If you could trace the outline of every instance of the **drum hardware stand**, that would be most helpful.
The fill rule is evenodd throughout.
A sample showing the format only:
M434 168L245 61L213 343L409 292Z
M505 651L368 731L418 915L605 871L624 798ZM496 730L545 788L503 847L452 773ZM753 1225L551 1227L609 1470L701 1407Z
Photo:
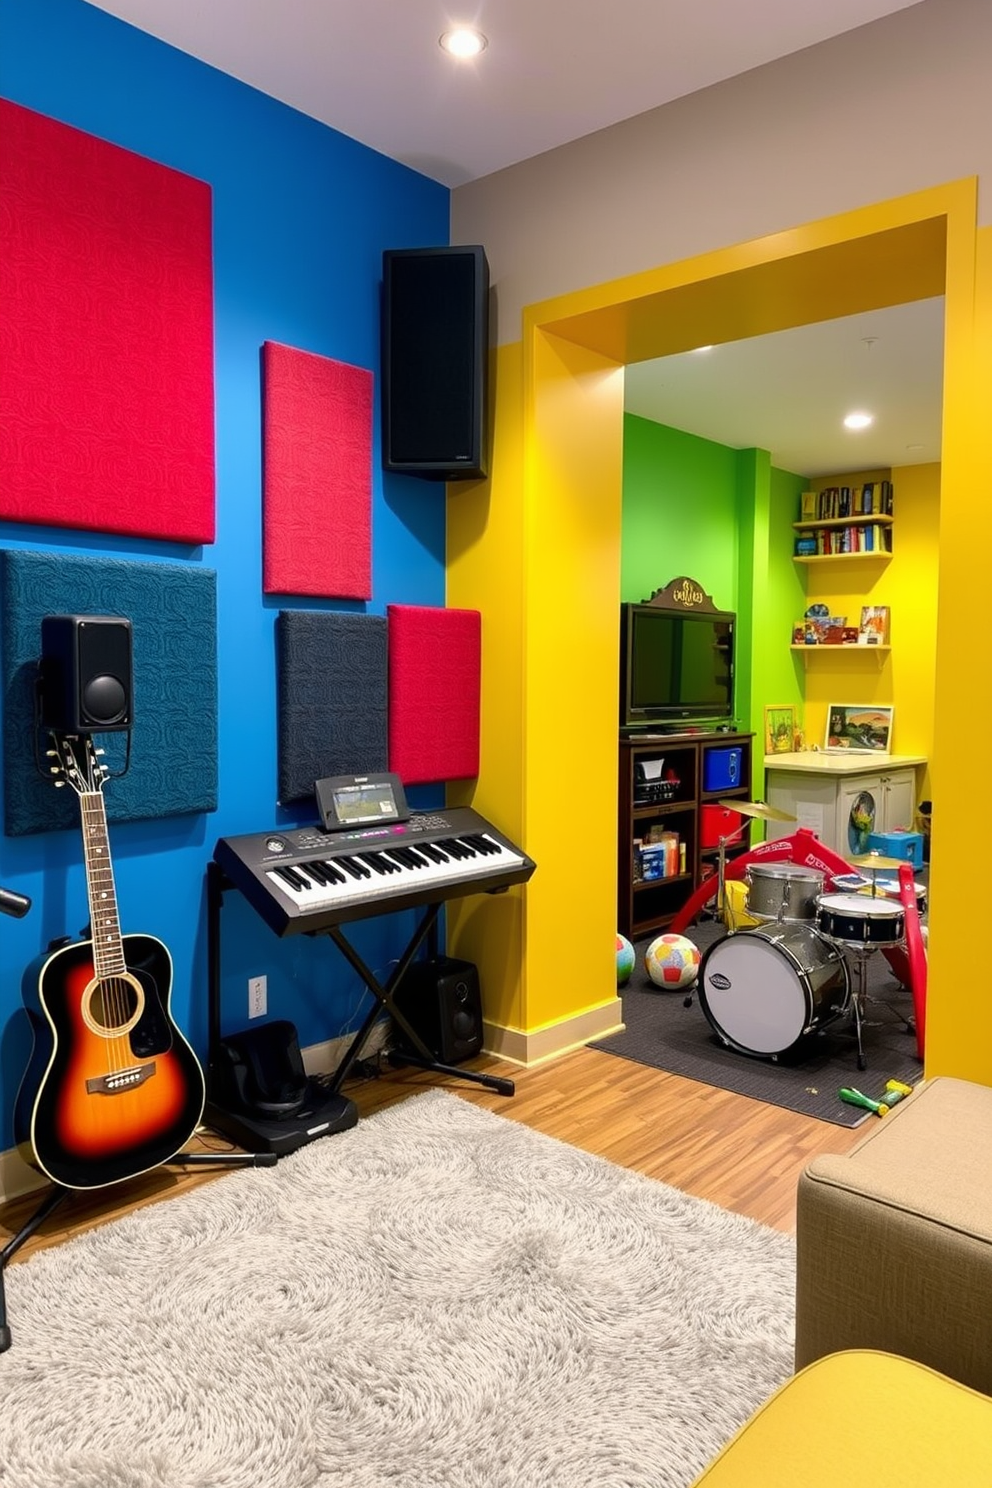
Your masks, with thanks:
M852 996L852 1003L857 1051L857 1068L862 1071L867 1068L867 1060L863 1046L863 1035L867 998L867 962L872 948L862 947L854 951L856 965L857 983Z

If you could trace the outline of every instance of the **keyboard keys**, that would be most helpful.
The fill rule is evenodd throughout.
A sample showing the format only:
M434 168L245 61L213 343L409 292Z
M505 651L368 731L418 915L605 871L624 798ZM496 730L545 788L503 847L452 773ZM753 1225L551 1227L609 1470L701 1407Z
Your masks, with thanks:
M294 865L280 864L265 871L266 879L302 913L340 904L353 904L364 899L383 899L437 885L454 884L488 876L502 865L511 869L525 860L484 833L472 833L415 844L398 844L370 851L303 860Z

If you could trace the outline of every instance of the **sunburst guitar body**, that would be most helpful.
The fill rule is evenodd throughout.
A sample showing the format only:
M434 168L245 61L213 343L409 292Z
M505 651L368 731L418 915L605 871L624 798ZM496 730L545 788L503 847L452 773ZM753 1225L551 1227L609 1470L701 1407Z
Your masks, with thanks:
M56 949L38 959L24 976L24 1000L35 1035L32 1056L20 1088L15 1114L16 1135L26 1157L56 1184L81 1189L100 1187L130 1178L168 1161L188 1142L202 1115L206 1088L198 1059L169 1014L173 964L166 946L153 936L120 932L101 787L104 776L88 738L54 736L60 772L80 795L92 938Z
M165 945L154 937L134 934L122 937L124 970L102 978L95 969L92 940L68 945L37 961L25 976L24 997L34 1031L34 1051L21 1088L24 1099L19 1102L18 1137L30 1160L56 1183L75 1188L99 1187L132 1177L167 1161L186 1144L202 1116L205 1091L200 1063L170 1017L171 959Z

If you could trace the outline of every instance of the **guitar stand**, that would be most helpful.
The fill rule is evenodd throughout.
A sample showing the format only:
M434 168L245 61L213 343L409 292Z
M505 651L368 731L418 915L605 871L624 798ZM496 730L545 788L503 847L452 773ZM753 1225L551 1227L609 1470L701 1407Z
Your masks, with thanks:
M34 1212L0 1252L0 1355L11 1347L12 1337L7 1321L4 1274L7 1265L18 1251L37 1231L54 1211L64 1202L82 1190L54 1184ZM277 1160L275 1153L190 1153L182 1152L158 1166L209 1166L273 1166Z
M367 1038L383 1009L389 1013L404 1036L405 1044L402 1049L388 1051L386 1058L394 1068L409 1064L431 1072L479 1084L502 1095L511 1096L516 1092L514 1082L509 1079L442 1063L435 1056L395 1005L394 994L428 934L434 935L441 904L432 904L427 909L385 986L381 984L337 925L315 934L326 934L335 944L361 978L375 999L373 1006L355 1035L329 1085L330 1093L336 1094L356 1061Z

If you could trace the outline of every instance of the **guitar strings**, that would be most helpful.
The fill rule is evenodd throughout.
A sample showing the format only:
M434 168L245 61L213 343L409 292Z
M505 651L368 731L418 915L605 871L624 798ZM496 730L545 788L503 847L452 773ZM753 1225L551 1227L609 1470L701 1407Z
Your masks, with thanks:
M109 1075L129 1068L133 1061L127 1033L110 1033L110 1029L122 1029L128 1018L130 984L123 974L126 970L116 908L116 896L109 847L104 798L100 791L88 790L80 796L82 813L87 833L86 861L90 902L94 969L100 996L103 1025L108 1031L105 1041ZM101 889L96 882L95 853L104 853L99 871L108 880ZM121 973L111 968L107 974L102 969L109 960L120 961ZM108 953L105 940L116 941L117 954ZM94 848L90 838L98 838L100 845ZM110 902L101 909L101 898ZM104 934L112 923L113 934ZM114 913L105 918L108 909Z

